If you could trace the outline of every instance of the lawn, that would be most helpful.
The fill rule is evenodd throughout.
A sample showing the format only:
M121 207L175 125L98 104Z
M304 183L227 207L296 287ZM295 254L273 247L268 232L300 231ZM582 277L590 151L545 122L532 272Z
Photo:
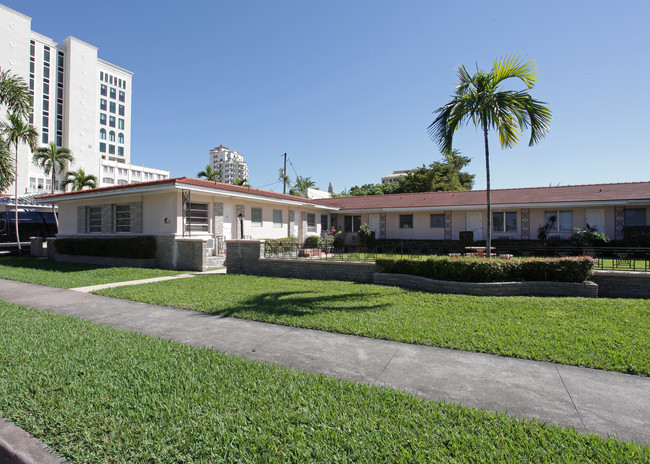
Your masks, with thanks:
M179 274L188 271L173 271L157 269L131 268L125 267L109 267L86 264L68 263L61 263L46 259L39 259L28 257L22 257L2 256L0 260L0 278L44 285L61 288L73 288L115 282L135 280Z
M179 280L103 290L96 293L113 297L280 324L404 342L588 367L646 376L650 376L650 304L647 300L520 297L481 297L458 295L434 294L397 288L337 281L323 281L235 275L214 275Z
M421 400L409 394L290 370L95 324L77 318L56 315L0 301L0 414L40 439L65 458L74 462L146 463L293 462L648 462L650 448L584 434L566 429L449 404Z

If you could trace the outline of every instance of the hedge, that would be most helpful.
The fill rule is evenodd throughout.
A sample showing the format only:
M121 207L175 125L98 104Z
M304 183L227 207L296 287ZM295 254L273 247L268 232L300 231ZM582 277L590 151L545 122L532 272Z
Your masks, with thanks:
M424 259L377 258L376 262L380 272L389 273L415 275L440 280L463 282L489 282L534 281L584 282L591 276L596 261L590 257L534 258L520 258L508 260L471 257L459 257L431 256Z
M156 245L155 238L151 236L134 236L136 237L114 238L100 238L80 239L68 238L56 239L54 243L56 252L60 254L107 257L139 259L148 259L155 258L156 250Z

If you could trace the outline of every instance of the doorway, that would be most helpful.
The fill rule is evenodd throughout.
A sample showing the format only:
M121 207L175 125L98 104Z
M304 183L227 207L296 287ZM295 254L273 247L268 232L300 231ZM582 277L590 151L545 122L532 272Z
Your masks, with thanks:
M473 237L475 241L482 240L482 213L476 212L467 212L466 215L466 230L473 231Z

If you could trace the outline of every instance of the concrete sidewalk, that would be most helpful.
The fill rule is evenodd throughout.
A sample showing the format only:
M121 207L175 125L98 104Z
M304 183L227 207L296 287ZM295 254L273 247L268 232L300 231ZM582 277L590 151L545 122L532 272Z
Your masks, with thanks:
M410 392L429 400L442 400L565 426L572 426L578 430L650 445L650 378L554 364L407 344L275 325L115 299L84 293L0 279L0 299L60 314L76 316L98 323L129 331L142 333L200 347L209 347L225 353L302 370L374 385L384 385Z

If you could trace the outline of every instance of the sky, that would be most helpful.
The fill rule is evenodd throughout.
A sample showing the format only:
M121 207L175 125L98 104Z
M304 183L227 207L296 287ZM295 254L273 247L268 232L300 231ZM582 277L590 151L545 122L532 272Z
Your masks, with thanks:
M433 163L442 156L426 132L435 110L451 100L457 80L457 66L464 65L471 71L491 68L495 59L514 54L537 61L538 83L530 92L533 97L547 103L553 114L549 133L538 145L528 147L529 133L525 131L515 148L502 150L496 137L489 136L492 189L597 183L648 181L650 169L647 110L650 106L648 49L650 45L650 4L647 0L593 1L486 1L444 2L428 0L374 1L223 0L170 2L112 0L108 3L83 0L2 0L3 4L32 18L32 29L60 43L70 35L98 47L98 57L133 72L131 163L171 170L171 176L196 176L209 162L209 150L221 144L243 155L248 165L250 186L282 192L278 177L284 152L289 155L289 178L310 177L324 191L330 182L337 193L356 185L380 182L382 175ZM483 134L471 124L456 131L453 146L472 159L466 170L476 176L474 189L486 188ZM505 89L524 88L513 80Z

